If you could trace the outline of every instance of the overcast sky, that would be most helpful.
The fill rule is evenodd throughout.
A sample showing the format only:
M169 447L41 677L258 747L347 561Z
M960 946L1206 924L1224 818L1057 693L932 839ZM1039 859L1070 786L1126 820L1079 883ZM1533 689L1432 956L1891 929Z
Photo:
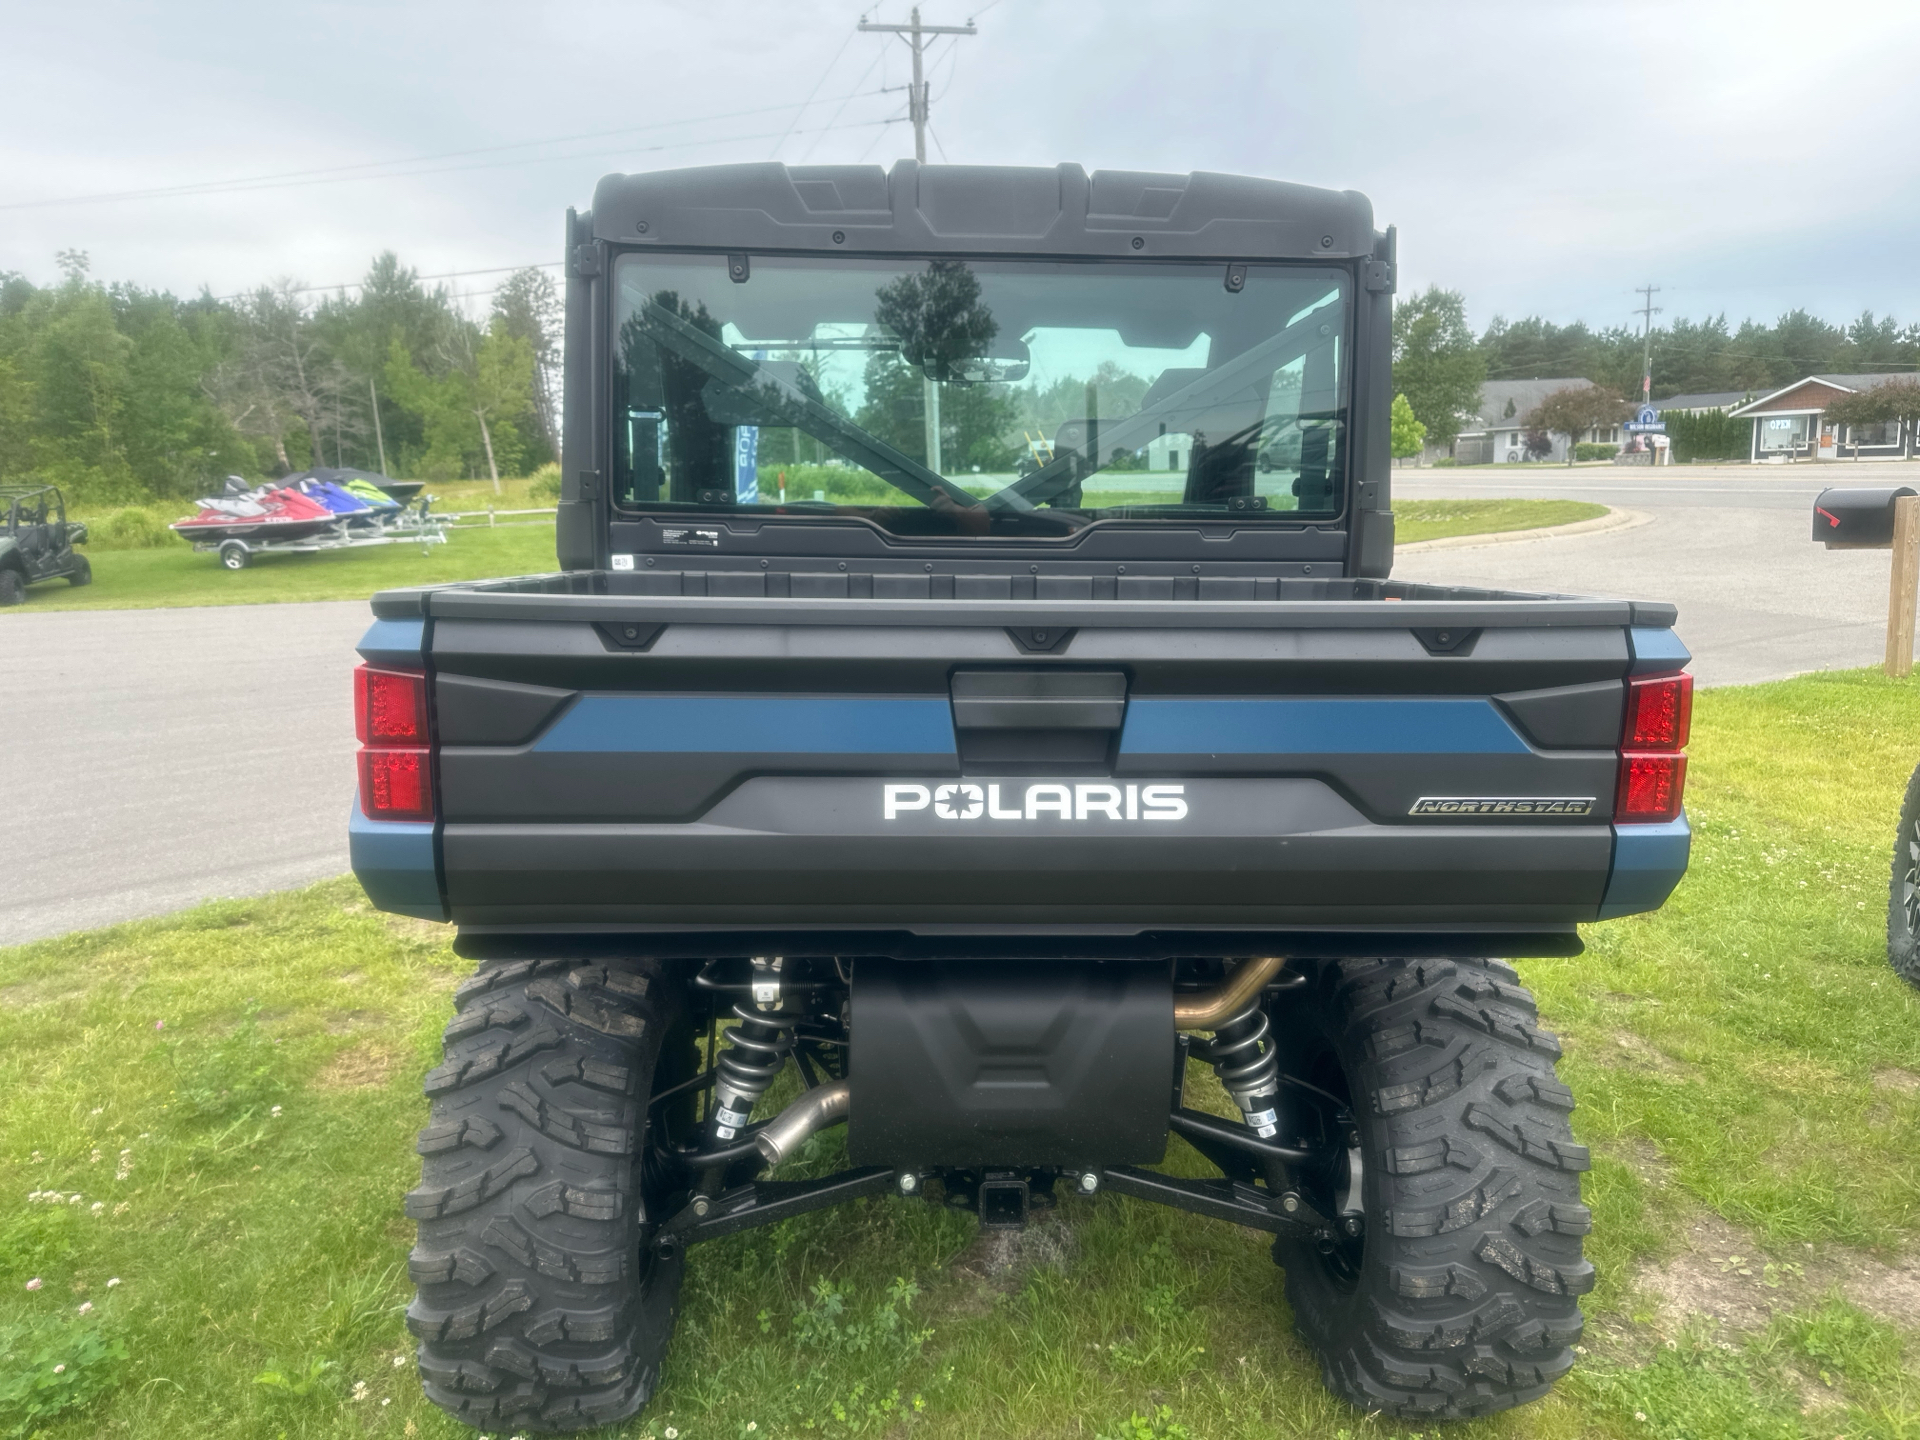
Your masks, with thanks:
M978 20L979 36L940 42L932 58L934 161L1241 172L1364 191L1401 236L1402 292L1433 282L1464 291L1476 329L1497 314L1625 323L1648 282L1669 314L1771 317L1798 305L1840 321L1868 308L1920 322L1920 8L1910 2L1452 0L1406 3L925 0L928 23ZM912 150L903 92L904 44L853 30L863 8L852 0L556 0L543 4L474 0L31 5L13 0L0 13L0 266L49 282L59 249L85 249L99 278L224 295L284 275L321 285L354 280L383 248L429 275L555 260L565 207L587 204L599 174L745 160L888 163ZM902 0L886 0L874 18L905 20ZM498 279L471 273L460 290L482 293Z

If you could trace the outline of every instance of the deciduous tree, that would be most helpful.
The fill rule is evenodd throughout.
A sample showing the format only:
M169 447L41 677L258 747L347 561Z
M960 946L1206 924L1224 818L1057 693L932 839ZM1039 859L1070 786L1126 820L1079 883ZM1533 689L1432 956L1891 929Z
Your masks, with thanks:
M1405 394L1396 394L1392 404L1390 416L1391 430L1391 453L1396 458L1408 458L1419 454L1424 446L1427 433L1427 426L1417 419L1414 411Z
M1433 287L1396 305L1393 320L1393 378L1396 391L1405 395L1415 414L1423 419L1434 442L1447 446L1459 433L1466 418L1476 413L1487 364L1467 324L1462 294Z
M1593 427L1617 423L1631 413L1631 407L1615 392L1599 386L1586 385L1569 387L1550 394L1528 414L1523 424L1529 429L1550 433L1557 432L1567 434L1567 465L1574 463L1574 447L1583 432Z

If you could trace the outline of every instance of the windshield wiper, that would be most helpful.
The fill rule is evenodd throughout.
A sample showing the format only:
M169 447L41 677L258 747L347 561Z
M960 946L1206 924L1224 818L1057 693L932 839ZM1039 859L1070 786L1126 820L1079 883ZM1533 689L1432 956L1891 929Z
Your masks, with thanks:
M739 353L657 302L647 301L639 312L649 333L664 348L699 367L743 402L753 418L733 422L799 427L927 506L935 505L935 491L958 508L980 506L979 498L846 419L786 378Z

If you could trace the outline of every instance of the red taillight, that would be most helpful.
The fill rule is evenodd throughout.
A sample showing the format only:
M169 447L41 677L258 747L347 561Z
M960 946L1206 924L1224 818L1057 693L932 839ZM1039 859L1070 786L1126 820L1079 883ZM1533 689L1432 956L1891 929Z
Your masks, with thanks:
M362 744L385 745L423 744L429 742L425 676L417 672L385 670L363 665L354 670L356 732Z
M424 749L368 748L359 752L360 797L363 811L369 818L393 820L429 820L433 818L433 801L430 752Z
M1672 822L1681 814L1686 766L1684 747L1689 737L1693 677L1682 673L1631 678L1628 682L1614 820L1623 823Z
M1631 751L1681 751L1688 741L1693 683L1691 675L1682 673L1629 680L1622 748Z
M374 820L431 820L434 815L431 736L425 674L361 665L354 672L354 701L356 732L363 746L358 756L360 801L363 814Z
M1622 753L1615 821L1634 823L1668 822L1678 818L1681 810L1687 759L1682 753Z

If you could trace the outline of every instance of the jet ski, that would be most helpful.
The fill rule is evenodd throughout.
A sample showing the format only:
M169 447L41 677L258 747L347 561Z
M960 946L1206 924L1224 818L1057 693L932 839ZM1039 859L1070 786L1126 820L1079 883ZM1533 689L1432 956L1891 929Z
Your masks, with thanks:
M216 545L225 540L240 539L252 542L296 540L322 535L346 518L294 488L265 486L249 490L241 477L230 477L225 494L198 500L198 514L172 523L169 528L196 545Z

